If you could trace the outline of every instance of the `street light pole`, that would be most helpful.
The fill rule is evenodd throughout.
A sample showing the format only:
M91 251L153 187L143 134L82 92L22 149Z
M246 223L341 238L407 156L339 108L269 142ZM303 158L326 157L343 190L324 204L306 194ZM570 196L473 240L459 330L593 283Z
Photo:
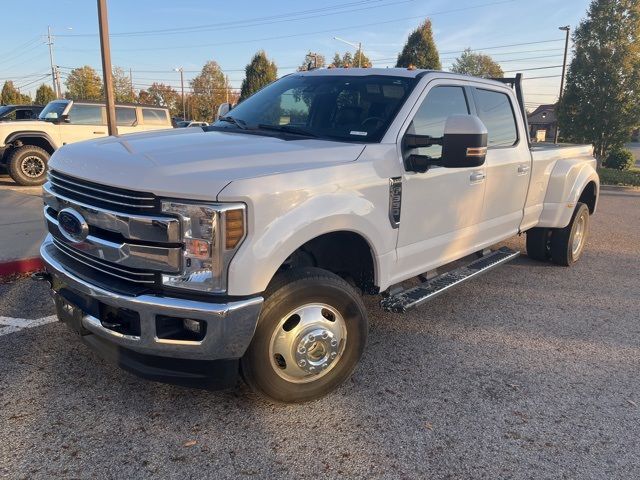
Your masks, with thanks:
M357 44L334 36L333 39L342 42L351 46L355 48L357 48L358 62L358 68L362 67L361 66L362 56L362 44L363 43L359 42Z
M559 93L558 106L559 106L563 93L565 78L566 66L568 50L570 27L568 24L567 26L559 27L559 30L565 31L566 36L565 39L565 44L563 61L561 79L560 89ZM559 135L559 127L557 123L556 128L554 142L556 144L558 143ZM558 117L556 112L556 123Z
M108 135L118 135L116 121L115 108L113 90L113 81L108 24L108 16L106 0L97 0L98 15L99 23L99 30L101 49L103 77L106 105Z
M182 103L183 111L183 120L186 120L186 115L185 100L184 89L183 66L174 69L174 71L180 72L181 90Z

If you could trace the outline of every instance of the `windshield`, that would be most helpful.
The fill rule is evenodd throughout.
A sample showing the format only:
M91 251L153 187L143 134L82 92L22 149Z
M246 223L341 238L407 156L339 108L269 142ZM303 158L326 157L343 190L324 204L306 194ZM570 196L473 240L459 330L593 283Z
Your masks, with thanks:
M53 121L59 119L62 115L65 109L69 102L64 100L62 101L55 101L49 102L40 114L38 118L41 120L46 120Z
M380 75L362 76L320 76L290 75L279 80L261 90L232 109L227 116L216 122L213 126L232 129L280 131L309 137L362 142L379 142L389 125L416 83L416 79Z
M13 110L13 107L11 106L0 106L0 117L2 117L5 113Z

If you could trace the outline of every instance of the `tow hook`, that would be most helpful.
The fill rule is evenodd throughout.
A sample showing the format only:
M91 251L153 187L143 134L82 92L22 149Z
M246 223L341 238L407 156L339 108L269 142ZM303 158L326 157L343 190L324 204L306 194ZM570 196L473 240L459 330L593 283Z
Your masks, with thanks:
M45 281L50 285L48 286L52 287L52 278L51 274L45 271L39 271L41 272L36 272L31 275L31 279L35 281Z

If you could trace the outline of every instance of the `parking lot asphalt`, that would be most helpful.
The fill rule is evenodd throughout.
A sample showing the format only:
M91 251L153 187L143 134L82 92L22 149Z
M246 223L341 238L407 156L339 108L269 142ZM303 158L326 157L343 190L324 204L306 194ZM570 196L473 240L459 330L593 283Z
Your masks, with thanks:
M352 379L329 397L305 405L272 405L241 386L226 392L199 391L144 381L106 363L89 351L65 326L56 322L3 335L0 325L0 477L15 478L340 478L525 478L634 479L640 476L640 380L640 192L603 192L598 213L592 219L590 239L581 261L570 269L532 261L524 256L405 315L387 314L378 307L378 297L366 298L371 323L369 346ZM21 279L0 285L0 317L39 318L53 314L44 284ZM524 250L524 238L516 237L506 244Z
M9 176L0 173L0 263L13 260L37 257L40 244L45 235L45 229L42 206L41 187L23 187L15 184Z

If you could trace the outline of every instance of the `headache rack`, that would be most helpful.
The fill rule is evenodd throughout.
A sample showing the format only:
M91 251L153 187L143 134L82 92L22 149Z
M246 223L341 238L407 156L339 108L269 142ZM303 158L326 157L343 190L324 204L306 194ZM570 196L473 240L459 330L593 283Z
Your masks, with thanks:
M527 114L525 106L523 93L522 86L523 75L521 73L517 73L515 77L509 78L491 78L491 80L497 81L508 85L515 90L516 97L519 104L520 109L523 119L524 123L527 133L527 140L530 147L529 128Z

